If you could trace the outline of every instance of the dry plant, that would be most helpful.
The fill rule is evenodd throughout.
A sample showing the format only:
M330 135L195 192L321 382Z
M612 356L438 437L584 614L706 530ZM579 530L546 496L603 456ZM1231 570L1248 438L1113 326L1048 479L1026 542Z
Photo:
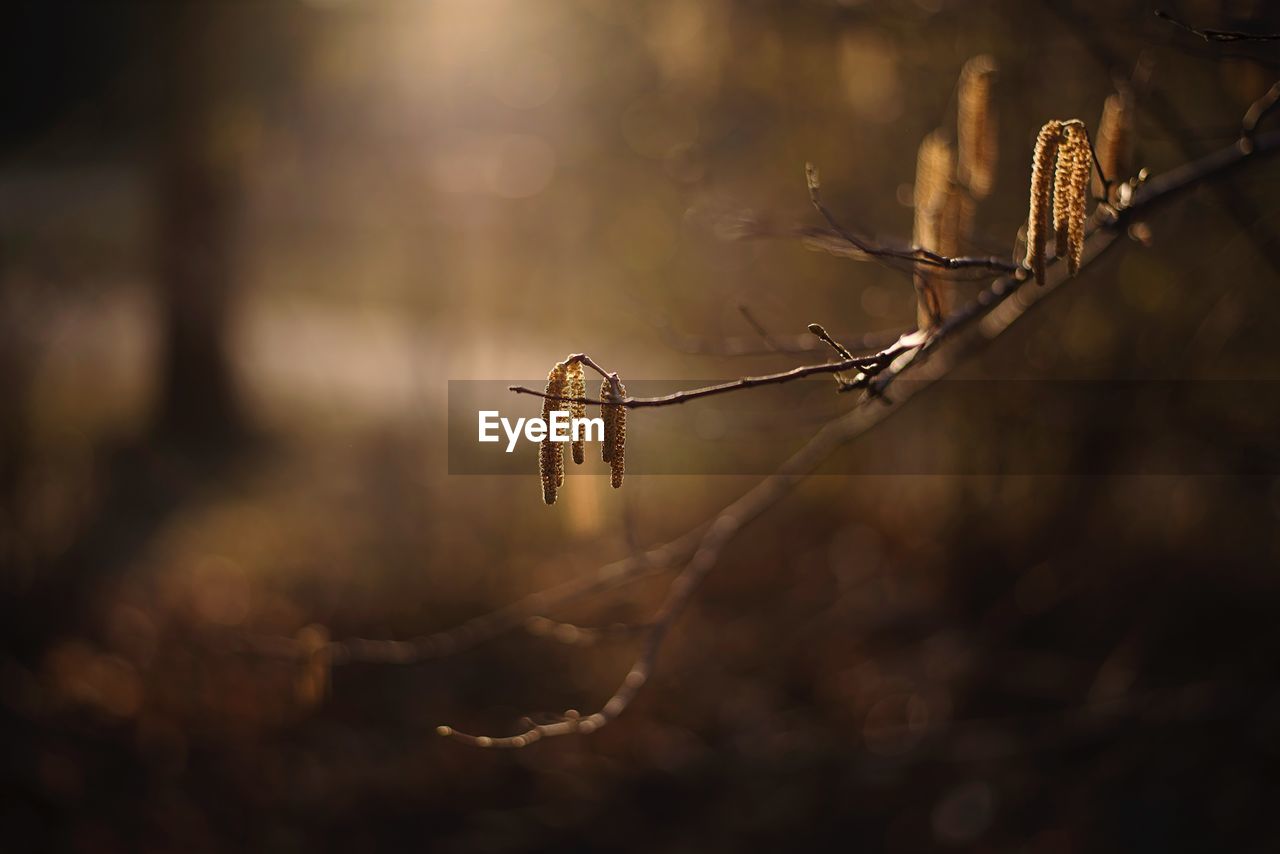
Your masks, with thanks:
M620 715L652 676L665 639L728 543L748 524L770 508L834 452L887 419L966 358L999 336L1031 307L1100 256L1144 216L1188 190L1260 158L1280 152L1280 131L1259 133L1256 126L1280 97L1280 83L1248 111L1238 141L1159 175L1124 178L1132 139L1132 104L1116 100L1104 108L1099 156L1095 156L1082 121L1049 121L1040 129L1033 152L1024 262L947 253L964 241L953 240L945 223L946 197L960 187L971 202L988 193L995 148L986 144L993 113L987 105L992 64L975 60L962 73L959 152L936 131L921 146L917 178L915 240L911 247L877 243L842 225L822 202L817 168L805 166L811 203L826 222L827 229L807 229L793 236L842 244L847 257L906 265L911 273L935 274L965 269L996 275L974 298L944 313L932 281L920 293L922 323L883 346L866 347L838 340L817 323L808 332L834 355L829 361L654 397L629 397L616 374L607 371L585 353L573 354L553 368L543 391L513 385L511 392L543 397L545 415L558 403L601 406L608 429L602 452L615 487L622 483L626 411L665 406L823 374L835 376L840 392L860 392L851 410L826 424L778 469L706 522L675 538L443 632L405 640L354 640L323 642L314 634L298 639L258 640L255 649L302 659L314 683L316 667L353 661L407 663L453 654L521 626L536 634L576 644L606 635L640 638L640 650L616 691L594 713L565 712L557 719L505 736L471 735L443 725L438 733L477 747L524 747L548 737L595 732ZM640 625L591 630L556 621L546 614L571 602L647 577L675 571L674 578L654 616ZM544 442L538 453L544 499L551 504L564 480L560 444ZM1119 187L1087 212L1090 172L1102 159L1102 188ZM595 371L603 380L598 398L584 397L579 379L583 367ZM1047 254L1049 228L1055 231L1056 252ZM1045 287L1024 288L1032 279ZM916 381L897 384L906 375Z

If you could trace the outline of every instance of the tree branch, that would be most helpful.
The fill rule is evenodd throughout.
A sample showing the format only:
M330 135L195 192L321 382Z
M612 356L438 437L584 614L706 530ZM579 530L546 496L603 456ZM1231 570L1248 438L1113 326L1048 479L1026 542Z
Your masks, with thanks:
M769 332L758 320L745 304L738 304L738 310L742 317L756 333L769 352L779 352L779 347Z
M623 396L619 402L628 409L655 407L682 404L694 399L768 385L785 383L816 375L839 373L856 369L873 375L906 350L920 345L925 339L924 333L903 334L892 346L872 355L848 358L835 362L796 367L790 370L772 374L744 377L718 384L676 392L668 395L652 397ZM509 387L509 391L550 400L598 405L602 403L598 398L549 395L539 390L517 385ZM581 353L569 358L588 364L590 358ZM600 369L590 362L596 370Z
M822 374L858 369L869 375L867 392L849 412L827 423L774 473L720 511L711 521L657 547L602 566L594 572L530 596L447 631L399 641L357 638L320 645L319 650L334 664L358 662L407 663L456 653L523 625L562 627L541 615L587 595L610 590L637 579L680 567L653 619L636 628L644 638L640 651L620 685L599 710L586 716L570 711L553 723L532 725L516 735L501 737L466 734L444 725L437 732L477 747L523 747L549 737L597 731L623 713L651 677L665 639L706 575L716 566L724 549L742 528L776 504L835 451L868 432L972 353L997 337L1032 306L1057 290L1066 279L1062 265L1050 261L1048 287L1041 289L1024 288L1030 273L1020 266L993 281L976 299L949 315L933 332L908 334L876 354L757 377L751 377L656 398L624 398L621 403L630 408L678 404L701 397ZM1136 189L1126 206L1098 207L1088 236L1081 269L1088 267L1122 236L1133 218L1150 213L1190 188L1225 175L1249 161L1280 152L1279 131L1245 139L1155 177ZM259 638L243 642L243 647L261 654L311 660L317 655L317 646L286 638ZM618 375L606 371L584 353L569 356L616 384ZM917 379L889 402L883 394L899 377L910 374ZM532 390L514 386L514 392L544 396ZM590 398L552 398L597 403ZM885 406L866 405L877 397Z
M664 640L702 580L716 564L723 549L739 530L778 501L829 455L885 419L923 389L948 373L966 354L999 336L1009 325L1064 281L1061 265L1054 265L1050 288L1023 289L1029 277L1025 269L996 280L971 303L949 316L927 342L903 353L877 382L880 392L908 370L917 373L921 381L906 387L896 401L882 407L865 406L869 393L852 411L827 424L777 471L719 513L706 528L688 562L671 585L650 626L642 648L619 687L597 712L584 716L568 711L558 722L530 726L516 735L501 737L466 734L446 725L438 728L440 734L480 748L521 748L550 737L598 731L625 711L652 674ZM1192 186L1224 174L1250 159L1280 151L1280 131L1258 138L1252 146L1241 142L1152 179L1137 192L1128 207L1103 214L1088 237L1082 268L1092 263L1113 245L1135 215L1149 212ZM996 316L997 308L1004 316L979 327L979 335L960 336L977 321ZM1033 294L1025 300L1012 300L1017 293Z

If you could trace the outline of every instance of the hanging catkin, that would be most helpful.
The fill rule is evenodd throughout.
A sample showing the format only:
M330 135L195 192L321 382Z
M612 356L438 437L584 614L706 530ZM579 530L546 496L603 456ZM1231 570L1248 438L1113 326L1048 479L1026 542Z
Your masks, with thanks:
M937 243L939 219L954 166L954 155L951 145L939 130L926 135L919 148L914 189L914 215L913 242L918 246L932 250Z
M1126 89L1108 96L1105 102L1097 133L1097 152L1102 174L1095 177L1094 190L1100 197L1104 190L1102 181L1104 177L1113 184L1123 179L1129 170L1129 163L1132 140L1133 107L1131 90Z
M1077 210L1083 210L1085 200L1083 194L1077 195L1077 171L1080 167L1081 152L1088 158L1088 142L1083 131L1083 124L1076 119L1061 123L1062 134L1058 150L1053 183L1053 226L1055 234L1055 257L1068 257L1073 242L1071 224Z
M601 451L603 461L609 463L611 474L611 485L616 489L622 485L625 468L626 408L616 403L602 403L601 412L604 423L604 434ZM601 384L600 397L602 401L616 400L611 379L605 379ZM625 388L620 382L617 387L617 395L625 397Z
M944 219L948 206L948 198L954 195L954 182L955 158L953 148L940 131L934 131L924 138L918 152L914 196L913 244L918 247L941 254L948 254L943 250L944 230L948 238L954 234L953 228L944 229ZM937 270L918 263L913 274L917 294L919 327L923 329L934 325L945 312L946 295L942 292L949 289L949 283L942 283Z
M1066 258L1068 275L1076 275L1082 260L1088 189L1092 165L1091 149L1084 123L1078 120L1063 122L1063 139L1059 149L1054 189L1055 203L1055 230L1057 234L1057 255Z
M584 371L581 362L574 361L568 369L568 392L567 396L580 399L585 397L586 391ZM575 438L572 443L572 455L574 463L580 465L584 463L585 457L584 439ZM586 409L585 403L580 400L570 402L571 429L575 419L585 419Z
M1062 123L1053 119L1044 125L1039 132L1034 150L1026 240L1027 248L1025 264L1032 270L1037 283L1043 285L1045 280L1045 263L1046 233L1051 205L1055 161L1062 134Z
M1071 193L1074 158L1068 133L1064 125L1062 139L1060 140L1054 169L1052 223L1055 240L1054 257L1060 258L1068 255L1068 227L1069 215L1073 202Z
M957 177L961 185L965 187L974 201L986 198L991 191L998 154L997 125L992 95L997 67L993 58L988 55L979 55L970 59L962 70L958 86L957 129L958 156L957 165Z
M563 444L552 441L549 435L541 441L539 448L539 470L544 502L549 505L555 503L558 489L563 483L564 472L563 453ZM548 374L542 411L542 419L549 424L551 412L563 406L562 401L552 399L565 396L568 383L568 369L566 363L557 363Z

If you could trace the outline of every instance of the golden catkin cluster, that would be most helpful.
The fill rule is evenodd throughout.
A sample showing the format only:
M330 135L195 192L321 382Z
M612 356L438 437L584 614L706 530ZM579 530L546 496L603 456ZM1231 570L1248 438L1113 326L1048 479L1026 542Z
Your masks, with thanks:
M1063 122L1054 120L1045 124L1038 134L1033 160L1027 232L1027 251L1025 263L1032 271L1038 284L1045 282L1046 244L1050 218L1056 235L1056 257L1066 257L1068 274L1073 275L1078 271L1083 255L1085 218L1092 161L1091 149L1084 123L1074 119Z
M561 443L551 441L549 436L540 442L539 453L539 470L544 502L549 505L555 503L559 487L563 485L564 473L563 448ZM562 401L551 399L566 396L569 383L569 368L564 362L556 364L549 372L545 389L547 397L543 399L542 418L548 422L552 412L563 405Z
M1095 191L1100 197L1104 191L1103 178L1113 183L1122 179L1129 170L1132 143L1134 110L1132 92L1127 90L1110 95L1105 102L1097 134L1097 154L1102 174L1095 177Z
M568 369L568 389L567 396L575 398L584 398L586 394L585 375L581 362L574 361ZM572 455L574 463L580 465L585 462L585 443L583 439L578 439L572 442ZM570 402L570 419L581 419L586 417L586 404L580 400Z
M988 197L993 184L998 151L996 115L992 96L997 68L994 59L988 55L979 55L970 59L962 70L958 86L957 109L957 137L958 149L957 176L960 184L966 188L974 201Z
M612 486L616 489L622 485L625 469L626 408L618 404L606 403L601 406L604 425L604 434L601 448L602 460L610 465ZM602 401L615 400L612 383L608 378L601 383L600 396ZM625 397L625 387L618 383L618 394Z

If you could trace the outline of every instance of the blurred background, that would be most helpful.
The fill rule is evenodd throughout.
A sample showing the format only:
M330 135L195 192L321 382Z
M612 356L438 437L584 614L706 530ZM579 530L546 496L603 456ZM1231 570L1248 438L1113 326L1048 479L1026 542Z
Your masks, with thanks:
M1156 18L1149 3L766 0L358 0L67 4L24 0L5 13L0 196L0 846L9 851L424 850L434 851L827 849L1036 851L1276 851L1279 744L1280 447L1265 408L1168 405L1167 458L1214 461L1212 477L1175 464L1142 476L1129 463L1152 449L1115 435L1107 408L1060 407L1048 475L1001 474L1006 430L974 417L999 390L915 401L858 447L892 436L907 452L941 434L986 461L980 473L815 476L733 542L668 641L655 676L627 715L600 733L502 753L469 749L435 735L438 723L500 735L522 718L599 707L636 654L626 638L573 647L519 632L452 657L407 666L350 664L327 671L244 651L243 637L404 638L440 630L693 528L758 481L758 476L634 476L616 493L602 476L571 477L557 506L542 506L532 455L527 476L449 476L446 423L448 380L534 381L567 352L586 351L626 379L704 380L784 369L826 354L721 356L726 340L762 349L740 306L778 337L818 320L838 336L912 327L916 308L909 276L786 241L734 240L730 222L812 225L802 165L819 164L829 205L868 231L909 239L916 145L932 128L955 125L955 78L968 57L987 52L999 63L1000 159L994 193L979 210L977 249L1005 256L1024 217L1031 145L1045 119L1078 116L1093 125L1116 81L1142 76L1135 164L1159 172L1234 140L1242 112L1280 76L1276 43L1207 43ZM970 380L1251 380L1263 396L1280 364L1273 328L1280 303L1280 165L1262 162L1178 199L960 371ZM1200 26L1280 32L1280 13L1262 0L1196 0L1170 9ZM664 575L552 614L590 624L643 619L665 591ZM786 420L813 426L854 401L837 398Z

